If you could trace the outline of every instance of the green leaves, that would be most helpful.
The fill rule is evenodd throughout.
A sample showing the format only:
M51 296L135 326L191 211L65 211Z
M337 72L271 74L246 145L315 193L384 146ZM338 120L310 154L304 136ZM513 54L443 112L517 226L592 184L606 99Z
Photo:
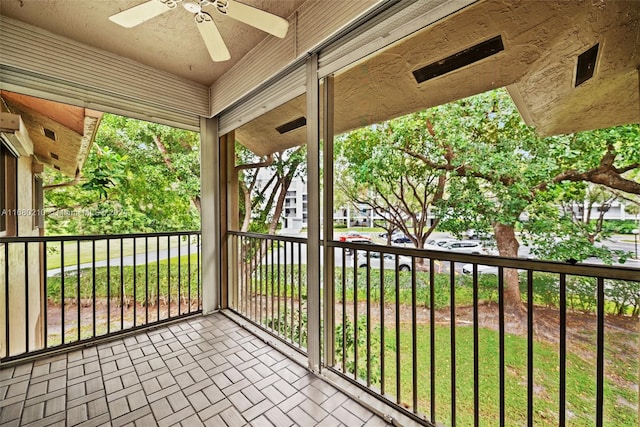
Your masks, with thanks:
M104 114L93 146L81 173L80 185L57 188L45 191L45 206L48 212L46 229L49 234L96 234L199 229L199 214L198 210L200 191L199 168L199 135L193 132L127 118ZM47 169L45 176L45 185L69 180ZM60 211L81 212L80 214L55 217L55 213Z

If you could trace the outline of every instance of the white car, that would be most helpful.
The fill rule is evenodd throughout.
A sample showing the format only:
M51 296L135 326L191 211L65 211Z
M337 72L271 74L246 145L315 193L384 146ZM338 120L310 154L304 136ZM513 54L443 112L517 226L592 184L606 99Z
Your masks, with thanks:
M499 272L499 267L495 266L486 265L482 265L478 264L477 267L478 275L493 275L497 276ZM462 272L465 274L473 274L473 264L465 264L462 268ZM518 270L518 273L521 273L527 270ZM504 270L509 270L505 266Z
M384 269L389 269L396 270L396 256L392 254L382 254L379 252L369 252L369 262L367 265L367 253L359 250L355 261L351 263L359 268L365 268L368 266L373 269L380 269L381 261L381 256L384 260ZM403 271L411 271L412 261L410 257L399 255L398 258L398 270Z
M443 248L450 251L471 254L485 254L488 252L479 241L463 240L457 240L444 244Z
M440 250L448 243L456 241L456 239L450 238L440 238L438 239L430 239L426 241L426 245L436 246L440 247Z
M497 266L481 265L477 265L477 269L478 275L498 275L499 269ZM473 264L465 264L462 268L462 272L465 274L473 274Z

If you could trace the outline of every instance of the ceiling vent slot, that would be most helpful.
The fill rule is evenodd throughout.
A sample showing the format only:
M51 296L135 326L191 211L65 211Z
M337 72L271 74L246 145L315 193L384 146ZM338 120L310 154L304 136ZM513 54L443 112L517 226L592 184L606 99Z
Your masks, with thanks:
M44 135L48 138L54 141L56 140L56 135L54 131L50 129L46 128L43 128Z
M59 157L56 153L50 152L50 157L55 160L58 160L59 158Z
M304 117L300 117L296 119L282 125L276 128L276 129L280 134L284 134L304 126L306 125L306 118Z
M578 60L576 70L575 88L576 87L593 77L595 69L599 48L599 44L597 44L578 56Z
M445 58L432 63L412 72L418 84L426 81L443 75L471 64L496 54L505 49L500 35L492 38Z

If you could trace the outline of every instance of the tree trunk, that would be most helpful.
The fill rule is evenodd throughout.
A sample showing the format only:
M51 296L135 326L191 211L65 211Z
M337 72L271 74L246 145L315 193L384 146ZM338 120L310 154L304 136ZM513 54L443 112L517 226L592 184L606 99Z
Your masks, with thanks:
M503 296L506 311L524 321L526 313L522 301L519 285L519 279L517 269L510 269L504 268L504 291ZM518 257L519 242L516 237L513 226L504 224L497 223L493 225L498 251L501 257Z

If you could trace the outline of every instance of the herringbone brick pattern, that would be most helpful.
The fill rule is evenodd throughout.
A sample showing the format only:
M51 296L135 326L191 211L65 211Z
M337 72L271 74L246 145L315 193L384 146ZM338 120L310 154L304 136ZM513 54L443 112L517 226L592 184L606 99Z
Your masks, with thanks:
M384 421L330 385L309 372L221 314L207 315L96 346L0 370L0 425L5 426L189 426L293 426L362 426L386 425Z

